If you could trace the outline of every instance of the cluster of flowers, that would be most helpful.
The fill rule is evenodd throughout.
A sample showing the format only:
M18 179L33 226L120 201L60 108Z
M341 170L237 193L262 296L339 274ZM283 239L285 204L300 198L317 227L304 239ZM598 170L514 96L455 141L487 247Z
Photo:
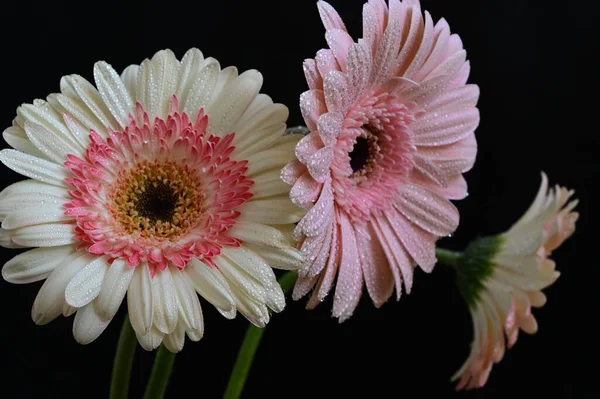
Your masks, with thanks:
M303 64L309 90L300 96L300 106L309 134L285 134L288 109L260 92L263 76L253 69L240 74L235 67L222 68L217 61L192 48L179 61L169 49L119 73L102 60L94 65L94 85L77 75L63 76L59 92L19 107L12 126L4 131L3 137L13 148L0 151L0 160L9 168L29 178L5 188L0 195L0 245L9 248L33 248L14 257L2 269L3 278L15 284L45 280L33 304L32 317L37 325L75 313L73 335L82 345L94 341L110 323L126 296L130 320L142 347L150 351L163 343L171 352L181 351L186 336L195 342L203 337L204 323L198 294L229 319L239 312L258 327L267 325L271 311L282 312L286 301L272 268L299 271L293 299L310 295L306 308L314 308L334 289L332 314L342 322L352 315L365 288L376 307L411 290L415 266L431 273L436 263L436 241L456 231L460 215L451 201L466 198L468 188L463 176L476 162L479 88L467 82L471 68L461 41L443 19L435 23L416 0L369 0L363 8L363 37L355 41L334 9L324 1L318 3L328 46ZM546 177L530 210L506 233L471 245L462 258L485 248L488 255L475 271L468 262L457 262L458 280L473 316L474 336L471 356L457 374L459 388L483 386L493 363L502 359L507 339L510 348L520 329L532 334L538 328L530 309L546 302L541 291L559 276L548 255L573 232L577 214L565 188L548 189Z

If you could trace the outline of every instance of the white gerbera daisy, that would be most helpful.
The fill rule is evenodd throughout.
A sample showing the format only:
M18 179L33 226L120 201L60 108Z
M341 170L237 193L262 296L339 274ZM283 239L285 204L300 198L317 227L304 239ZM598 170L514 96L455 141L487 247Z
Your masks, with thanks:
M300 255L291 245L290 230L302 215L288 198L288 186L279 179L279 170L290 160L300 135L283 136L288 109L260 93L262 75L253 69L238 76L236 67L221 69L217 61L192 48L179 62L170 50L160 51L150 60L126 68L120 77L107 62L97 62L94 68L95 87L77 74L61 78L61 92L19 107L13 126L4 131L4 138L13 148L0 151L0 161L13 170L32 179L10 185L0 195L0 244L6 247L39 247L16 256L3 267L3 277L11 283L27 283L46 279L33 305L32 315L36 324L45 324L62 314L66 316L76 312L73 330L76 340L84 345L96 339L111 321L126 294L130 319L141 345L149 351L164 343L173 353L183 348L185 332L192 341L203 337L203 318L197 292L228 318L234 318L238 309L250 322L263 327L269 320L269 308L279 313L286 303L271 267L297 269Z

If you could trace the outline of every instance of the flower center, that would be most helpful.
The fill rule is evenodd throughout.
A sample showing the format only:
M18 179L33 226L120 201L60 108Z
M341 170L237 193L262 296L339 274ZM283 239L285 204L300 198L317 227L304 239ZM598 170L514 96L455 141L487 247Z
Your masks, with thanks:
M161 239L178 237L196 224L203 212L204 195L200 181L194 177L194 171L190 171L187 166L178 165L173 162L151 162L145 161L136 165L130 170L120 172L116 183L112 189L112 205L110 209L113 216L120 224L127 234L137 234L145 238L156 238Z
M369 173L372 169L376 156L379 151L378 140L377 138L368 127L363 126L363 135L357 137L353 147L349 153L350 159L350 165L352 169L354 177L363 176Z

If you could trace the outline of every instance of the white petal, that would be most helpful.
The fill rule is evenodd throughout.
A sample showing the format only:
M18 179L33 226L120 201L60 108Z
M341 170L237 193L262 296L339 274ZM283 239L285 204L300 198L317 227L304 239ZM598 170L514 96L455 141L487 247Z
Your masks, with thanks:
M306 212L292 203L286 196L285 198L280 198L252 201L247 202L236 208L242 213L237 220L269 224L288 224L297 222L303 215Z
M163 337L163 342L166 348L172 353L176 353L182 350L184 345L185 339L185 328L183 324L179 323L176 329L171 333Z
M50 131L39 125L28 121L25 121L25 132L30 140L45 156L47 158L61 165L67 158L67 154L74 154L81 157L84 153L84 148L78 143L74 143L71 137L67 138L60 134Z
M278 171L271 171L256 176L252 179L254 183L251 188L253 195L252 199L254 200L286 194L290 191L290 186L281 179Z
M12 147L17 150L36 156L40 158L47 159L45 155L30 141L25 132L24 129L18 126L12 126L3 131L3 136L4 140Z
M130 285L136 267L128 266L125 260L121 259L116 259L110 266L107 271L101 286L100 292L97 298L94 302L98 315L104 320L111 320L117 312Z
M60 165L22 152L11 149L5 149L0 152L0 161L8 167L18 173L36 180L58 186L67 187L65 180L69 175L67 169Z
M231 82L232 83L238 76L238 72L237 68L233 66L229 66L220 71L217 81L214 87L212 95L209 101L206 106L206 114L210 115L216 110L213 108L213 104L219 99L221 95Z
M25 104L17 109L17 114L23 121L23 126L26 130L26 125L30 124L34 124L39 126L53 135L59 137L64 140L69 142L77 148L78 148L78 143L71 135L70 131L65 124L61 114L57 113L46 101L40 100L35 100L33 104Z
M92 303L78 310L75 316L73 327L73 334L77 342L83 345L89 344L99 337L106 328L110 322L110 320L102 320L96 312Z
M65 246L46 248L36 248L20 254L16 256L7 262L2 269L2 275L5 280L12 283L19 284L29 283L45 279L54 269L70 255L74 253L76 247L69 245Z
M153 323L154 299L152 293L150 270L146 264L139 264L135 269L127 294L128 304L128 312L132 326L137 333L145 334L149 332L152 327Z
M21 245L13 241L11 237L11 232L0 228L0 246L4 247L5 248L25 248L28 246Z
M153 67L154 77L154 84L148 89L154 92L151 96L156 99L156 109L153 109L151 115L165 118L169 110L169 105L173 95L176 94L179 63L171 50L160 50L152 58L151 62Z
M232 295L231 290L227 282L218 269L204 264L196 259L193 259L190 263L184 270L196 290L200 295L214 306L222 314L229 319L233 319L236 314L235 300Z
M35 299L32 309L32 318L36 324L41 325L46 324L61 314L65 302L65 290L69 282L73 276L89 263L97 257L87 253L83 254L76 252L64 260L50 274L42 286Z
M246 175L251 178L256 175L263 172L274 170L279 174L282 168L293 156L293 150L289 151L281 149L274 149L272 148L265 151L254 153L246 158L248 162ZM298 136L298 140L301 136L299 135L293 135Z
M233 264L253 278L262 285L266 287L276 282L276 278L274 272L262 258L250 250L242 246L238 247L223 247L221 250L221 256L224 256Z
M220 68L219 64L214 58L207 58L199 74L195 78L193 85L189 91L183 107L183 111L192 117L195 118L201 108L204 108L208 103L211 97L219 76Z
M65 292L65 298L68 304L74 307L80 308L88 304L98 296L109 265L104 257L98 257L87 265L73 277L67 286Z
M66 188L51 185L33 180L23 180L6 187L0 194L0 218L4 218L7 214L21 210L23 208L39 208L48 203L58 203L62 204L67 202L71 199Z
M196 48L192 48L186 52L180 63L177 91L176 92L177 97L181 106L186 103L189 91L197 80L200 71L204 64L204 58L202 52Z
M258 93L262 85L263 79L262 74L255 70L248 70L239 76L225 87L221 93L207 109L207 113L209 116L209 131L214 134L222 137L233 132L233 127L238 120L251 103ZM236 138L240 137L236 134ZM233 145L236 145L234 140Z
M29 226L10 231L11 233L11 237L14 242L21 245L31 247L48 247L66 245L78 242L74 235L75 224L51 223L46 224Z
M133 102L127 88L115 70L107 62L101 61L94 64L94 78L99 92L102 99L110 111L122 128L125 128L129 123L129 115L133 113Z
M244 159L251 155L266 149L275 143L284 133L286 129L286 125L283 123L276 123L276 124L256 126L258 128L245 136L237 133L235 137L240 137L240 141L234 140L233 144L236 149L233 154L240 159Z
M241 300L243 302L250 300L262 305L266 302L266 294L264 286L237 265L233 263L227 258L223 256L217 256L214 261L236 295L240 299L239 294L243 294Z
M9 213L3 221L2 224L2 228L7 229L15 229L27 226L39 225L46 223L54 223L74 220L74 217L65 215L65 209L61 200L55 199L52 201L46 201L42 200L38 207L23 207L16 211Z
M174 284L170 269L168 268L162 271L157 271L152 280L152 294L154 301L154 324L159 331L165 334L169 334L175 330L178 320L178 302Z
M140 344L145 350L150 351L154 350L159 347L163 340L164 334L159 331L155 328L153 328L146 334L141 334L136 331L136 335Z
M277 229L260 223L241 221L236 221L236 223L232 228L227 231L228 235L243 241L265 246L277 248L284 248L289 247L288 239Z
M300 266L303 260L302 253L298 250L290 246L286 248L279 248L263 247L252 244L245 244L247 247L260 256L268 263L270 267L283 270L297 270Z
M199 299L186 274L179 270L174 269L172 272L173 279L178 300L179 310L179 324L184 325L186 330L190 330L199 329L202 318L202 316Z
M117 131L118 124L102 100L101 96L93 85L79 75L70 75L62 78L60 85L62 93L72 101L68 101L65 97L59 95L58 99L61 103L70 113L74 117L82 123L86 127L93 130L106 137L107 135L107 127Z
M136 102L136 94L137 76L139 69L139 65L130 65L124 69L121 75L121 79L123 82L131 98L132 102Z

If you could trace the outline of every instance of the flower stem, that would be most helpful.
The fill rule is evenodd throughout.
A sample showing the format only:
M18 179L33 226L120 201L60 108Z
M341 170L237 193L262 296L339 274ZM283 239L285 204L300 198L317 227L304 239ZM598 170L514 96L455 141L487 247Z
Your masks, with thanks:
M447 265L456 267L460 259L462 258L463 254L460 252L451 251L446 249L440 248L436 248L436 255L439 262Z
M121 331L113 366L110 394L110 399L127 399L128 395L128 388L133 359L137 343L135 333L130 323L128 315L126 315Z
M163 398L165 390L166 390L171 373L175 358L175 353L170 352L162 343L157 352L150 378L145 393L144 398L147 399Z
M229 381L224 395L224 399L238 399L242 392L256 352L262 338L264 332L264 328L259 328L251 324L247 331L243 342L241 346ZM288 272L279 279L279 283L284 293L289 292L293 286L297 278L296 272Z

